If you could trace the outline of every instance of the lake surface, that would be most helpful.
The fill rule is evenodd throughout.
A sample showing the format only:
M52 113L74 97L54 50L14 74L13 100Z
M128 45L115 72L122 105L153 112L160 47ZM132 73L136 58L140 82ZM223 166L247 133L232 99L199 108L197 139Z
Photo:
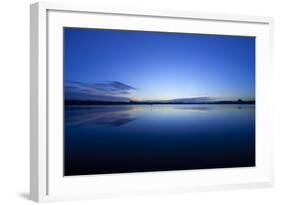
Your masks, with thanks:
M255 166L255 105L208 105L115 105L65 106L64 171L66 176L75 175L155 171L219 168Z

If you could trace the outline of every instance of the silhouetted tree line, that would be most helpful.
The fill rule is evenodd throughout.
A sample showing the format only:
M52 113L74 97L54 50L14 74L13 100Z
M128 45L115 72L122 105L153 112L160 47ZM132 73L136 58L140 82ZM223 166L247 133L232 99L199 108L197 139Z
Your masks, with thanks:
M136 104L145 105L164 104L255 104L255 102L254 100L248 101L244 101L240 99L236 100L238 101L222 101L204 102L174 102L156 101L151 102L147 101L126 101L128 102L122 101L105 101L87 100L65 100L65 105L127 105Z

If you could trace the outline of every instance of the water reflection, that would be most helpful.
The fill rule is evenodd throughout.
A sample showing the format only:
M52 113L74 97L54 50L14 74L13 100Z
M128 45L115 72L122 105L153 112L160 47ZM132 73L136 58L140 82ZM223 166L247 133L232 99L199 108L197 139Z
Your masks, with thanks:
M133 116L133 113L129 111L133 109L129 107L121 107L115 106L117 107L111 106L112 107L94 106L69 106L67 107L66 108L65 117L65 121L66 125L73 126L79 126L85 124L92 124L108 126L120 126L125 125L125 124L135 120L137 118Z
M74 175L152 171L214 168L255 166L255 105L114 105L96 106L65 106L65 175Z
M99 125L110 126L121 126L133 121L142 116L138 115L137 116L137 112L145 112L145 111L166 113L173 112L177 112L179 109L181 113L190 114L193 112L197 112L220 111L226 109L229 111L237 109L247 111L254 107L253 105L242 105L244 106L236 105L181 105L127 105L105 106L101 106L96 105L92 106L66 106L65 113L65 121L66 125L73 126L79 126L85 124Z

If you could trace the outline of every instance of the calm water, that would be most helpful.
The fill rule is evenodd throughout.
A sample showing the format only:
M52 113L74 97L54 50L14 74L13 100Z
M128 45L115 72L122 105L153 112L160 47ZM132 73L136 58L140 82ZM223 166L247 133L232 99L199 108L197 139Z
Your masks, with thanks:
M75 175L130 172L175 170L196 169L255 166L255 105L113 105L95 106L65 106L65 175Z

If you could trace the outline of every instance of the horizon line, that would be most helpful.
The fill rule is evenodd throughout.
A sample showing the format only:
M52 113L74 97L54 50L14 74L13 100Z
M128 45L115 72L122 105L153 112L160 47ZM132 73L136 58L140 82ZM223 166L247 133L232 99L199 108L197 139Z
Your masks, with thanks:
M64 102L65 105L112 105L117 104L121 105L121 104L125 105L132 104L151 104L149 105L156 104L255 104L255 100L248 100L244 101L240 99L235 101L228 100L212 101L185 102L175 102L155 101L131 101L133 100L127 101L111 101L91 100L71 100L65 99Z

